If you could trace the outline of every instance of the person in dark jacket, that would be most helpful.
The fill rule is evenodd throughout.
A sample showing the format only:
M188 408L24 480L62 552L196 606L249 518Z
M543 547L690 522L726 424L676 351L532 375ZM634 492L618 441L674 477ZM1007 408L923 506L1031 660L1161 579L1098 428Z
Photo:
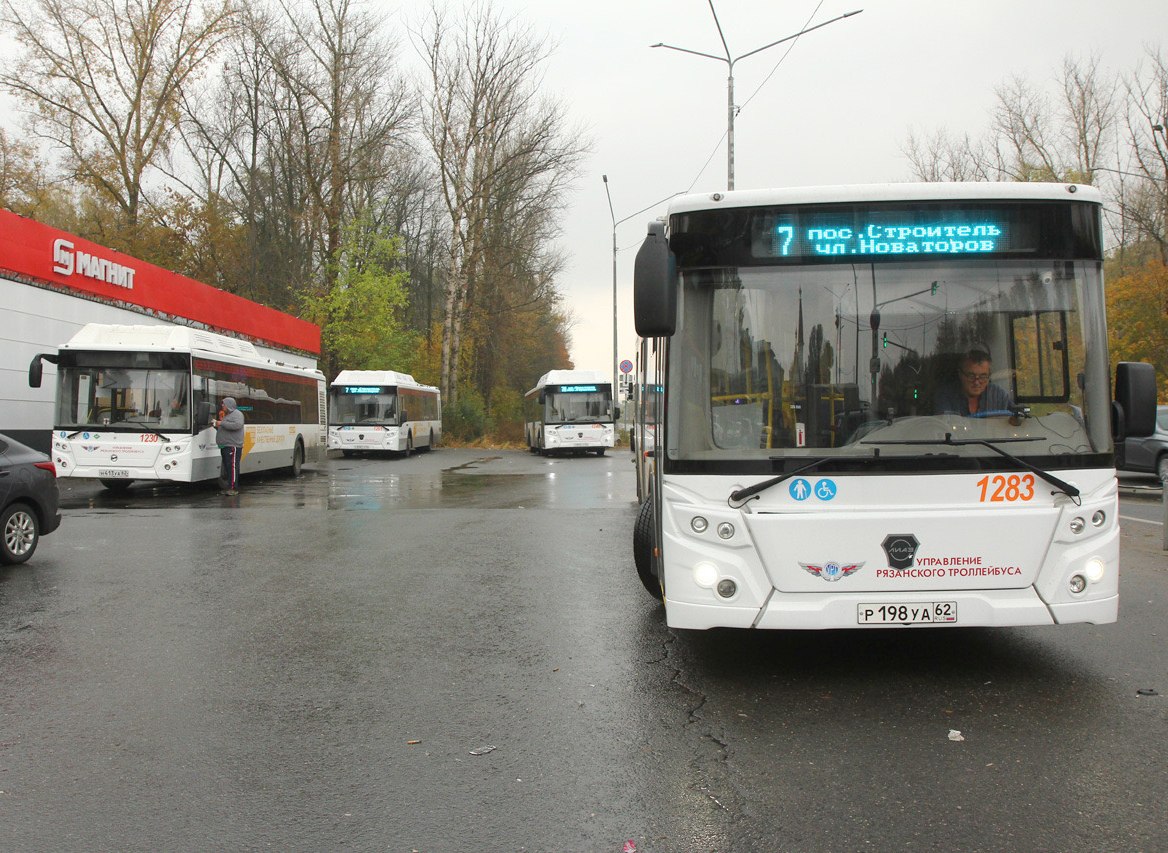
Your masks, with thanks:
M937 414L952 413L967 417L977 417L989 414L1006 414L1013 403L1007 391L991 381L992 363L988 352L976 349L964 354L960 364L956 382L939 390L935 402L935 410Z
M216 442L221 451L222 465L220 478L225 488L220 494L232 496L238 495L238 484L239 470L244 441L244 417L233 397L225 397L222 401L219 417L212 422L216 430Z

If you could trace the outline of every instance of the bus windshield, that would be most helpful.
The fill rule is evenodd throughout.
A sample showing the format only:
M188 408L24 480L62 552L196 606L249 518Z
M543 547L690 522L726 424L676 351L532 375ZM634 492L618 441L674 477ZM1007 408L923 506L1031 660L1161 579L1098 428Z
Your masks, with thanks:
M139 431L145 430L190 431L190 360L184 355L111 352L91 353L80 351L61 351L58 370L55 423L57 429L103 428L112 431Z
M391 389L358 389L347 387L335 388L330 392L329 422L333 425L377 425L388 426L397 425L397 394Z
M575 391L554 391L548 390L545 400L546 410L545 423L596 423L613 421L611 395L607 390Z
M687 269L682 275L680 323L671 345L669 459L768 460L784 457L928 457L933 467L968 467L967 457L997 455L983 443L944 447L948 437L994 443L1039 465L1082 465L1085 455L1111 452L1109 389L1106 359L1087 355L1106 350L1104 320L1086 294L1101 287L1098 264L1080 261L959 259Z

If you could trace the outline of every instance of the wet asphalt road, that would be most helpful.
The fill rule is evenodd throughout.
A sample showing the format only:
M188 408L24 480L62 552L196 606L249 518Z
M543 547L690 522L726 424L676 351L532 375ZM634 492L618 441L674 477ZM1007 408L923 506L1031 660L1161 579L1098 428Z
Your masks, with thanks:
M628 839L641 851L962 850L1168 850L1168 635L1168 564L1155 518L1126 525L1120 623L1036 629L674 634L636 578L630 552L635 490L627 455L547 460L516 452L442 449L408 459L334 459L298 478L246 479L239 499L198 488L137 489L120 497L66 481L64 523L26 566L0 568L0 850L161 850L620 851Z

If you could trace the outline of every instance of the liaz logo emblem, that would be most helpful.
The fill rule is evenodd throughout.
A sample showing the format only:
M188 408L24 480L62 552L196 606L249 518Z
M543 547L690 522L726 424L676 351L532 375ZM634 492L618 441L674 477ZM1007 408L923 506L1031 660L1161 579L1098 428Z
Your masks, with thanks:
M915 556L920 544L914 534L893 534L887 536L883 542L882 547L886 555L889 567L898 570L906 570L914 565Z
M864 563L843 564L833 561L821 565L800 563L800 566L810 573L830 582L835 582L854 573L862 567Z

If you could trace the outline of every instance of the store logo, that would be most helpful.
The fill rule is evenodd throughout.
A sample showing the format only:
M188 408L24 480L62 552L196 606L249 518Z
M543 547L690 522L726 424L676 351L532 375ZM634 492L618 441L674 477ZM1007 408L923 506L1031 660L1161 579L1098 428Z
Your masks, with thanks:
M886 536L882 544L890 568L900 570L908 569L914 565L915 555L920 544L918 539L913 534L894 534Z
M81 275L92 279L128 289L133 289L136 269L86 252L75 250L73 242L58 238L53 245L53 272L64 276Z

